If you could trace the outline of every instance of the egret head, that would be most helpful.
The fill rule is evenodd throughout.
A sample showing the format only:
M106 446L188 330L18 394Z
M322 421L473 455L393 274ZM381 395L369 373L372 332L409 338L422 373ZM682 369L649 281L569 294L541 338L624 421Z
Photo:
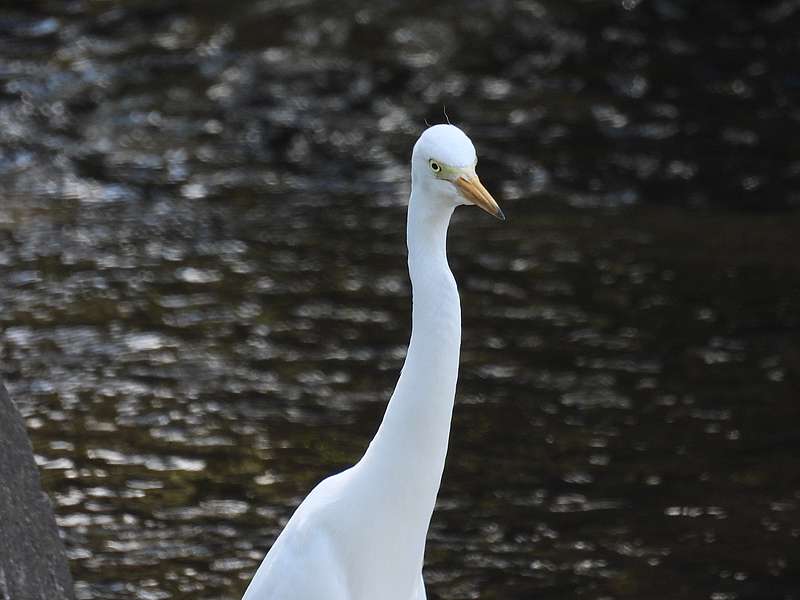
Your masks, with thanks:
M439 124L426 129L415 144L412 155L412 190L417 191L431 202L444 202L453 205L476 205L498 218L504 220L505 216L495 200L482 184L476 173L477 158L475 149L471 141L463 131L457 127L449 124Z

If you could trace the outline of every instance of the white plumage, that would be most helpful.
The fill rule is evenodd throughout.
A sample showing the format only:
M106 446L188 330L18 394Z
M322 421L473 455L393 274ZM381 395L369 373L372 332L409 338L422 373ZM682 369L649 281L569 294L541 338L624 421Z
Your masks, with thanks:
M502 219L500 208L475 175L476 152L469 138L454 125L437 125L426 130L415 144L412 156L412 184L407 223L408 262L413 291L412 334L405 363L381 424L366 453L356 465L319 483L300 505L268 553L248 587L243 600L424 600L426 595L421 571L426 537L440 483L446 455L458 371L461 328L459 294L446 258L446 236L451 214L459 204L475 204Z

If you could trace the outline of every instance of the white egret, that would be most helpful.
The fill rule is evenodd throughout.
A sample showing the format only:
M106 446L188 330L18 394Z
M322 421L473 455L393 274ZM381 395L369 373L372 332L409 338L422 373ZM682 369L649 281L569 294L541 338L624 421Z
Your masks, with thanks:
M425 541L441 479L447 450L459 363L461 327L459 294L446 257L446 235L452 213L457 205L476 205L502 220L503 212L476 176L476 150L468 137L456 126L440 124L426 129L415 144L412 155L412 183L407 222L408 267L413 289L412 332L405 363L378 431L361 460L351 468L319 483L297 509L260 565L242 600L424 600L426 596L422 574Z

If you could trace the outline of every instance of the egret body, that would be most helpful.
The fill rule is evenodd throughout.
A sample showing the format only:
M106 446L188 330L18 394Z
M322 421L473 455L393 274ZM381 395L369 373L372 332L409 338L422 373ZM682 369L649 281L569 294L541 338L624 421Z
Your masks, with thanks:
M503 220L503 213L476 175L477 154L469 138L458 128L449 124L430 127L418 139L412 153L412 183L407 222L408 263L413 292L412 333L405 362L379 429L358 464L319 483L297 509L262 562L242 600L424 600L426 596L422 575L425 541L445 463L459 364L461 328L459 294L446 257L446 235L451 216L457 205L474 204Z

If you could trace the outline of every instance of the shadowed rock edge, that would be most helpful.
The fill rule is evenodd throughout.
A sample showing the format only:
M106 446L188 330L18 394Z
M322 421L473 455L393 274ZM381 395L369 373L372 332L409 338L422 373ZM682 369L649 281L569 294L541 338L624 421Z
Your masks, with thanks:
M42 488L30 441L21 417L9 397L2 382L0 382L0 598L14 600L74 600L73 584L63 544L60 539L51 504Z

